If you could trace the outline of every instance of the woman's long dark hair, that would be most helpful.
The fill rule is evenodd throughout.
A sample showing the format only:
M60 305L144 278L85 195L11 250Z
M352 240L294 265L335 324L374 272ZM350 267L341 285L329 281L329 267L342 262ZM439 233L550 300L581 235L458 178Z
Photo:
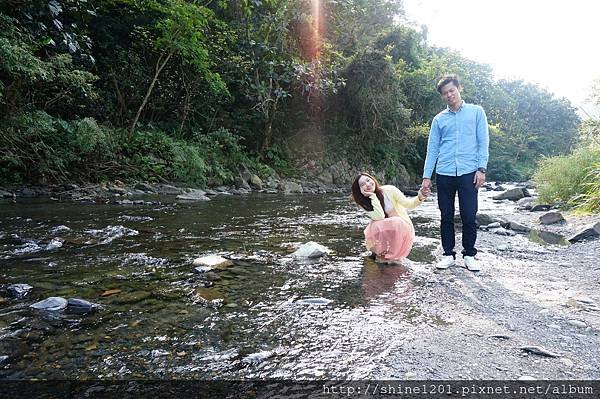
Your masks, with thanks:
M368 211L373 211L373 207L370 199L362 194L359 184L359 179L364 176L371 178L375 183L375 193L380 202L384 212L386 218L387 214L385 211L384 195L380 185L376 178L368 174L363 172L358 175L355 179L352 185L352 196L355 202L364 209Z

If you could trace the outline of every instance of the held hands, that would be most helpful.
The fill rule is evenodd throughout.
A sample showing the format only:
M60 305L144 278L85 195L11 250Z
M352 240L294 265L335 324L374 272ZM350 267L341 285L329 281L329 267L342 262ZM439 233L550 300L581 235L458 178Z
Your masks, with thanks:
M431 180L427 178L424 178L421 185L421 188L419 189L418 196L421 201L424 201L429 196L431 187Z

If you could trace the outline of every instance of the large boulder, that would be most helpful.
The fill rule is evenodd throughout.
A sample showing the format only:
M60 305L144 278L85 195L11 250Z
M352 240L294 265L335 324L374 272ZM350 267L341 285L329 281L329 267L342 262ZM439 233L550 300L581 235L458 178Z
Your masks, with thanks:
M586 239L595 238L600 236L600 222L596 222L595 224L591 224L585 227L567 240L572 243L579 242Z
M506 191L498 195L493 197L493 200L502 200L507 199L513 201L517 201L527 196L529 196L525 194L526 190L522 188L515 188Z
M263 186L262 179L261 181L260 177L254 174L252 174L249 182L252 187L258 190L262 190Z
M324 246L315 242L310 241L304 244L299 247L292 255L293 257L300 258L317 258L327 254L331 251Z

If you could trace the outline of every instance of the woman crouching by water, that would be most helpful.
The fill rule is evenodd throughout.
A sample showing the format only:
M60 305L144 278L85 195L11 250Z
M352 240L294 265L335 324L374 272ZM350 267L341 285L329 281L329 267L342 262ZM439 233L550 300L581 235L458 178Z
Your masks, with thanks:
M371 221L364 231L366 248L376 255L380 260L394 262L406 257L411 251L415 235L413 224L408 216L407 209L412 209L418 206L427 198L428 194L426 190L420 189L417 197L407 198L399 189L392 185L380 185L374 177L366 173L361 173L354 181L352 185L352 194L355 202L365 210Z

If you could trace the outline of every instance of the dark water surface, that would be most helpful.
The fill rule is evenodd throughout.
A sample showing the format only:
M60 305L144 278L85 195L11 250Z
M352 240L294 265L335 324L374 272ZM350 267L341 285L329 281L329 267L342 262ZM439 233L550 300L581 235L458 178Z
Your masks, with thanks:
M387 375L380 360L401 344L403 335L414 332L421 324L437 322L421 314L411 295L420 288L420 278L414 270L433 261L432 250L436 248L435 205L430 201L411 213L419 237L409 258L403 265L382 266L365 257L362 232L368 220L343 194L294 196L255 194L245 197L220 195L205 203L174 202L170 199L143 205L115 205L58 203L47 200L0 204L0 356L7 356L0 367L1 378L375 378ZM98 310L84 315L34 310L28 305L51 296L84 299L102 306ZM313 261L299 261L288 256L297 246L308 241L321 243L334 251L329 256ZM194 272L193 258L217 253L235 260L231 267L202 274ZM23 298L12 297L5 287L20 283L30 284L34 288ZM121 290L115 294L102 296L107 290Z

